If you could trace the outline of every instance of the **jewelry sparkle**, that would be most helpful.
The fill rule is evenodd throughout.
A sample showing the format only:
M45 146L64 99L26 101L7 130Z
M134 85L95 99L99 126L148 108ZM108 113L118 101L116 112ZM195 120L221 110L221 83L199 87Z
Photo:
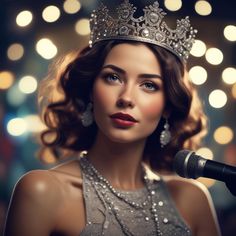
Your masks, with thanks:
M190 21L188 16L183 19L177 21L177 26L174 30L168 27L166 23L163 19L166 14L159 6L159 4L156 0L153 5L145 6L143 10L144 14L136 19L133 14L136 12L137 8L132 5L128 0L124 0L116 9L114 16L112 16L107 7L101 3L99 7L91 13L90 26L91 31L89 44L91 46L100 41L112 39L130 40L151 43L167 49L174 54L184 62L188 59L197 31L190 25Z

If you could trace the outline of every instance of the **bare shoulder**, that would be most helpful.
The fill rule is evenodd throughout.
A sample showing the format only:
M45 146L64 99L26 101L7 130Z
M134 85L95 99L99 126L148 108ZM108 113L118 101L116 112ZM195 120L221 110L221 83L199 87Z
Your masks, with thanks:
M62 197L62 192L60 186L57 179L52 175L50 173L48 170L34 170L27 173L20 178L15 187L14 192L14 196L21 198L21 196L25 198L22 199L26 199L34 201L36 203L41 204L49 202L55 202L55 200L60 198L61 195Z
M29 192L29 194L37 194L43 193L50 189L51 189L51 187L55 185L56 179L51 175L50 175L49 171L45 170L32 170L34 171L30 171L21 177L18 182L17 182L15 191L17 190L25 192Z
M75 161L68 161L53 168L48 170L34 170L30 171L21 177L15 186L12 197L12 200L16 202L25 201L31 202L38 206L48 207L54 210L63 202L68 198L70 191L67 191L72 187L80 190L82 181L80 177L80 171Z
M50 174L48 170L34 170L29 172L22 176L16 184L12 195L8 210L4 235L8 236L9 235L13 236L18 235L26 235L24 236L33 235L37 236L40 235L49 235L53 228L55 224L62 197L61 189L55 177ZM40 224L38 223L40 218Z
M168 187L171 192L181 196L184 195L193 197L192 199L196 198L200 200L201 198L204 201L209 199L210 197L209 192L205 185L204 185L198 181L197 180L189 179L182 178L174 175L169 175L171 176L167 176L163 177L164 181L166 182Z
M201 211L205 212L207 208L211 211L212 211L214 207L213 206L212 200L208 190L206 186L199 182L199 181L191 179L186 179L176 176L167 176L169 177L164 177L164 181L165 181L171 194L174 199L181 207L185 209L189 209L188 211L192 213L201 213Z
M196 180L189 179L185 179L177 176L165 176L163 178L166 183L168 188L175 203L178 209L183 217L190 226L195 235L220 235L220 233L217 219L214 206L212 200L211 196L206 186Z
M49 170L34 170L27 173L21 177L15 186L9 206L5 232L5 236L26 235L24 236L33 235L38 236L49 235L53 232L62 232L63 235L71 235L71 230L79 233L85 224L83 198L81 184L81 174L77 162L72 162L68 161Z
M51 195L55 201L55 195L58 198L63 196L67 191L66 191L69 186L73 181L78 183L77 186L82 182L80 169L78 163L75 161L69 161L62 164L58 165L51 169L47 170L36 170L30 171L21 177L17 183L13 192L17 192L18 194L31 195L31 197L37 197L37 195L40 200L46 194L49 201Z

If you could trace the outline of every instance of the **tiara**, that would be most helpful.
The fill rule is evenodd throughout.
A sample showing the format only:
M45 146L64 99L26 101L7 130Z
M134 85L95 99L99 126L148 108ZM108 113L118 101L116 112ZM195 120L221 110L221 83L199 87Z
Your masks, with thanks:
M92 46L97 42L105 40L116 39L137 41L150 43L164 48L168 50L184 61L188 59L190 51L192 47L197 30L193 29L190 24L189 18L188 16L183 19L177 21L177 27L173 30L167 26L163 19L166 14L163 9L159 8L159 4L156 0L153 5L145 6L143 10L144 14L136 19L133 14L136 12L137 8L132 5L128 0L124 0L116 9L114 13L115 17L112 17L107 7L102 3L100 3L99 7L91 13L90 26L91 31L89 45Z

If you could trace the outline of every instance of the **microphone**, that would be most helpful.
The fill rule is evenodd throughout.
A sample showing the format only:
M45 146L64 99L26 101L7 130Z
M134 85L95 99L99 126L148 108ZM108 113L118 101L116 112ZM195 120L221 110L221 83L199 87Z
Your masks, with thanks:
M208 160L196 154L192 151L188 150L180 150L175 156L173 164L174 169L176 173L182 177L196 179L200 177L204 177L213 179L225 182L227 187L228 187L232 194L236 196L236 167L210 160Z

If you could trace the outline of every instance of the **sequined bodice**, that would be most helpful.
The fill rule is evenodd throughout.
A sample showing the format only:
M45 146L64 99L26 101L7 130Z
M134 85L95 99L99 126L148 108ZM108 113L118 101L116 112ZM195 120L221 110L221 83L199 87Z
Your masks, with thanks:
M123 235L146 236L162 235L165 236L190 236L191 234L189 229L180 216L176 209L165 184L162 179L158 180L149 181L149 186L135 191L125 191L115 190L116 194L113 193L108 187L98 180L94 181L94 177L89 168L86 168L87 163L84 158L80 158L80 163L82 171L83 183L83 189L86 211L86 218L87 224L79 236L96 236L100 235L119 236ZM151 210L154 204L158 222L158 226L153 218L153 213ZM152 198L154 202L150 201L150 193L153 195ZM126 201L118 197L122 195ZM157 231L157 225L158 227L158 234Z

